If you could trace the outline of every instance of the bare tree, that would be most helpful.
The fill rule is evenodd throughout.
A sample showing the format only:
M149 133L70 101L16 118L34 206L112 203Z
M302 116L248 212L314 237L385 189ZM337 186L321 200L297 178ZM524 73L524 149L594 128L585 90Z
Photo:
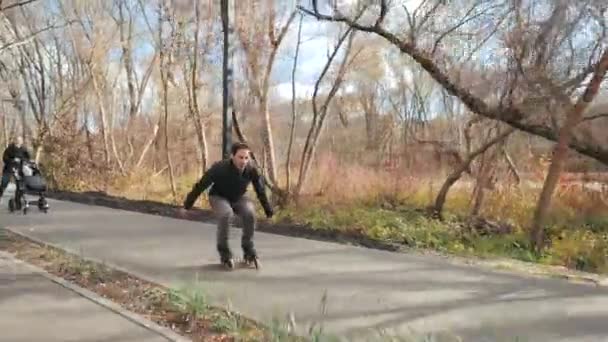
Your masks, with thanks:
M389 9L388 0L383 0L374 6L357 4L358 8L368 9L369 14L364 21L346 13L344 9L332 6L328 15L320 12L317 1L313 1L312 8L300 7L303 12L320 20L345 23L354 29L381 37L410 57L450 94L460 99L471 111L488 118L501 121L519 130L554 141L558 141L558 132L552 124L540 121L533 113L539 104L532 106L530 96L525 96L523 85L531 82L512 72L513 68L521 69L517 63L512 63L512 68L503 70L509 80L498 86L504 95L499 103L491 103L469 89L460 72L454 74L448 66L458 62L443 48L448 42L465 36L477 40L465 55L467 61L480 57L479 51L498 30L506 30L509 25L521 20L521 2L487 1L470 1L470 6L440 1L423 1L413 13L406 5L401 7L401 14L394 6ZM560 72L549 68L535 74L535 80L549 80L561 90L576 89L593 70L593 63L577 67L583 59L593 60L597 53L598 42L605 42L606 38L604 27L606 18L602 15L604 7L599 1L588 0L579 2L559 2L560 6L575 7L576 12L583 14L572 18L556 16L549 20L551 29L532 30L532 20L528 20L526 35L535 32L536 41L540 41L551 32L553 45L571 43L579 30L588 30L594 33L572 50L579 53L571 56L563 49L544 46L546 53L532 62L538 65L559 65L570 59L569 68ZM574 134L568 145L573 149L608 165L608 147L596 145L589 137ZM405 34L392 33L383 25L390 12L405 18L409 29ZM506 38L522 36L523 32L513 32ZM555 27L566 24L569 29L557 31ZM370 19L372 10L376 11L375 19ZM546 96L539 99L544 103L548 102ZM527 6L540 6L532 2ZM552 61L542 64L543 59ZM505 47L510 46L505 40ZM583 12L586 5L589 9Z
M543 226L546 215L562 169L564 164L569 142L572 138L574 128L582 121L586 110L599 92L599 89L608 69L608 50L605 50L595 68L593 75L584 92L578 99L575 104L569 105L566 117L564 122L559 130L559 135L557 143L553 150L552 161L547 174L538 202L534 215L531 232L533 241L537 250L540 251L544 246L545 239Z
M176 19L174 14L165 2L165 0L159 0L158 9L158 41L160 46L159 53L159 67L162 91L163 124L164 132L163 136L166 161L168 167L170 184L174 202L178 204L178 199L176 187L173 162L172 163L171 151L169 142L171 139L169 135L169 83L173 81L173 75L172 70L174 65L173 60L173 54L175 43L177 39L177 34L175 22ZM163 33L166 26L169 28L169 36L165 37Z
M292 90L291 109L292 113L290 127L289 140L287 149L287 153L285 165L286 182L285 189L288 194L291 190L291 158L296 128L297 109L296 106L296 75L298 60L302 37L302 31L303 15L300 15L298 27L296 46L295 50L291 77L292 79Z
M298 180L295 191L296 196L300 194L302 190L312 164L328 112L330 103L342 84L350 60L352 43L356 35L349 27L340 37L336 46L327 61L315 84L312 101L312 106L313 118L307 136L302 153ZM334 80L328 93L324 95L324 100L320 107L318 105L318 95L322 81L330 68L342 45L346 40L347 44L343 56Z
M277 185L276 158L269 107L269 101L268 97L270 85L270 78L278 50L296 15L296 10L291 11L285 23L277 26L275 1L268 0L264 2L265 6L259 6L252 2L247 6L243 7L243 13L237 13L241 23L237 28L239 38L246 55L247 75L252 92L257 100L259 112L262 116L262 138L264 145L264 162L268 175L268 180L273 184Z
M204 42L204 47L200 46L201 16L200 1L194 1L195 12L194 25L194 39L190 56L184 64L183 69L184 78L189 80L189 82L184 82L188 100L188 109L189 117L195 128L196 135L198 142L200 169L201 176L208 166L208 145L206 133L206 122L209 118L203 118L199 104L198 90L202 87L198 76L201 68L201 61L199 56L205 55L213 37L213 30L208 26ZM211 13L211 6L206 10ZM181 34L185 37L185 31Z
M447 195L452 185L453 185L461 178L462 174L468 170L470 170L471 164L477 157L485 153L488 149L501 142L514 132L514 128L510 127L506 129L503 129L494 136L482 142L480 146L474 149L467 148L468 151L464 157L459 158L461 161L450 173L444 182L437 195L432 210L433 215L438 218L442 218L442 212L446 201ZM471 125L475 123L475 118L472 119Z
M127 84L129 103L129 108L126 129L126 137L129 149L127 160L131 159L135 154L133 143L132 129L134 121L140 109L145 91L154 67L157 58L159 58L160 53L155 53L153 58L147 67L143 79L138 83L133 59L134 15L126 0L114 0L118 8L118 18L114 18L119 29L122 53L122 59L126 77L127 77ZM148 151L144 148L138 160L143 160L143 154Z
M21 85L11 81L9 92L21 116L22 135L26 138L30 138L34 148L36 161L40 159L43 149L44 141L55 133L54 129L65 122L65 116L69 114L74 105L74 100L80 90L77 86L68 94L64 87L62 65L53 62L57 59L53 56L60 56L62 51L58 50L52 29L60 26L53 24L48 16L43 15L43 9L36 6L16 7L8 5L13 9L3 11L3 22L6 26L4 32L11 36L1 38L6 47L6 41L10 40L14 42L19 41L23 43L14 45L7 52L14 62L12 65L18 73ZM25 119L29 111L33 116L34 122ZM44 19L36 21L32 20L33 16ZM52 61L49 66L46 61ZM20 13L16 12L19 7ZM40 30L39 26L45 27ZM70 20L65 21L69 24Z

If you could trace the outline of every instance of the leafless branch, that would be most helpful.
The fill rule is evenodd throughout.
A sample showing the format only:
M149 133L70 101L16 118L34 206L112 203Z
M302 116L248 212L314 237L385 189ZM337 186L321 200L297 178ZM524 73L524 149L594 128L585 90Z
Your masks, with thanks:
M12 8L21 7L37 1L39 0L24 0L24 1L13 3L5 6L1 6L0 4L0 12L1 12L12 9Z
M380 27L385 19L388 12L388 5L387 0L381 0L380 3L380 12L375 24L376 27Z
M428 52L422 50L410 41L404 41L394 34L381 27L364 25L341 14L331 15L323 14L313 8L313 10L298 6L302 12L323 21L344 23L356 30L374 34L381 37L398 48L403 53L409 56L449 93L459 98L471 111L491 119L501 121L519 130L554 141L558 138L557 132L551 127L543 124L533 123L523 121L528 117L526 113L516 106L512 106L501 104L497 106L492 106L473 94L467 88L457 83L445 72L440 69ZM608 165L608 148L595 145L588 141L573 137L570 141L569 146L580 153L595 159Z
M52 30L69 26L73 23L77 22L76 20L72 20L65 23L58 25L52 25L44 28L32 33L29 35L13 42L8 43L0 47L0 52L7 49L24 45L29 43L39 35L45 32Z
M593 115L583 118L582 122L583 121L590 121L603 118L608 118L608 113L602 113L604 114L599 114Z

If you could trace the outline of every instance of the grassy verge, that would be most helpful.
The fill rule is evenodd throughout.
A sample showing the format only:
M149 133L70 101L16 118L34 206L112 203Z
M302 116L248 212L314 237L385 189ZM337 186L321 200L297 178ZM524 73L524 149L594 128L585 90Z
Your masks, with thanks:
M608 273L608 234L584 227L553 226L548 233L551 244L540 254L532 252L527 232L519 227L503 225L481 219L473 221L454 216L442 221L429 218L422 210L408 206L402 206L386 209L372 206L358 205L325 206L321 204L314 206L310 205L305 208L289 208L281 212L276 220L310 224L311 228L321 231L330 230L341 232L356 232L368 238L418 249L465 257L473 257L485 259L505 258L553 266L559 266L572 270L599 273Z
M169 288L143 280L130 274L116 270L104 264L91 261L57 248L39 243L4 229L0 229L0 250L9 252L19 259L39 267L52 274L93 292L119 305L125 309L143 316L152 321L196 342L203 341L282 342L334 342L345 341L338 337L324 332L323 324L313 324L308 328L306 336L296 336L292 333L297 323L291 319L286 321L275 319L266 326L231 311L212 306L203 288L195 283L176 288ZM439 340L449 342L463 341L459 338L447 333L438 334L397 336L381 331L373 331L366 341L375 342L400 341L405 342L427 342Z
M402 251L414 249L420 252L464 257L459 262L476 263L482 266L526 273L534 275L555 277L598 284L607 283L601 274L593 274L575 270L576 264L569 268L564 266L562 259L568 256L573 260L591 260L608 261L600 256L606 252L606 245L587 238L584 243L558 237L549 250L540 255L530 252L526 233L517 229L505 234L502 225L495 226L464 221L456 216L451 216L444 222L428 218L424 211L407 206L392 205L388 208L380 208L371 204L345 205L331 205L318 203L316 207L310 205L304 208L287 208L279 212L271 222L262 220L257 228L261 231L283 235L350 244L391 251ZM171 217L176 217L176 206L149 200L138 200L98 193L52 192L52 196L58 199ZM213 221L212 213L206 209L195 209L191 221ZM561 234L580 234L580 230L561 231ZM565 248L569 243L577 247L571 249ZM602 237L601 232L590 237ZM579 255L579 259L574 259L573 255Z
M162 326L170 328L175 332L195 341L268 341L277 335L278 329L270 329L233 312L211 306L203 288L194 284L185 285L174 289L165 287L149 282L99 263L89 261L59 249L39 244L14 233L0 229L0 250L4 250L29 263L37 266L54 275L76 284L120 305L125 309L143 316ZM285 335L281 341L297 341L296 337Z

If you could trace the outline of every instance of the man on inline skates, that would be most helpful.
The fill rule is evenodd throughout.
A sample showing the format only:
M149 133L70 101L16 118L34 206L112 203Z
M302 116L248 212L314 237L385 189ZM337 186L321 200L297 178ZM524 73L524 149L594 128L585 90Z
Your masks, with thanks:
M255 208L253 202L245 196L249 183L253 183L254 189L267 217L272 217L273 211L266 194L263 179L256 167L250 164L250 150L247 144L241 143L234 143L231 149L231 158L216 162L211 167L193 187L184 202L184 207L180 209L180 216L185 217L187 209L191 209L198 196L210 186L209 197L209 203L218 220L217 235L217 248L222 263L230 268L234 267L233 257L228 242L229 225L234 213L242 219L244 225L242 234L241 243L245 262L249 263L253 262L257 263L257 255L253 241L253 237L256 226Z
M9 184L12 173L13 168L21 166L19 165L15 165L15 161L16 157L22 161L26 161L30 159L30 154L26 147L23 146L23 138L19 135L14 141L10 143L4 151L3 156L3 162L4 164L2 172L2 177L0 185L0 200L2 197L4 192Z

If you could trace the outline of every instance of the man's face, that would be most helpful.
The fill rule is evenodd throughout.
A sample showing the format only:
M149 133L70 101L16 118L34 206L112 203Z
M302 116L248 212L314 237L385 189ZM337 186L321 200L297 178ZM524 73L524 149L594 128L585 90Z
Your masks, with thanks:
M240 170L243 170L249 161L250 155L249 150L247 149L239 149L232 157L233 162L236 167Z
M17 137L15 141L15 145L18 147L22 147L23 143L23 138L19 136L20 137Z

